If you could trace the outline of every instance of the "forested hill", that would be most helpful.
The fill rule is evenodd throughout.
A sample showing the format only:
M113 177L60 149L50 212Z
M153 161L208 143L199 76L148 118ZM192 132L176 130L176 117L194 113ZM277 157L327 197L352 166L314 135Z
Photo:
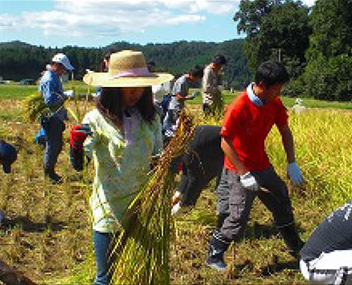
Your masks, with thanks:
M228 63L225 69L225 80L236 88L243 88L251 78L243 48L244 40L239 39L218 43L196 42L190 42L182 41L169 44L150 44L144 45L132 44L125 42L117 42L106 47L96 48L86 48L71 46L67 46L60 49L54 48L45 48L41 46L36 46L17 41L4 43L0 43L0 74L4 79L19 80L25 78L37 78L55 53L62 52L66 54L75 68L75 74L76 78L81 78L87 68L98 71L101 63L104 52L109 48L114 48L117 50L127 49L140 50L144 53L148 61L155 61L157 71L167 71L176 75L180 75L186 72L196 64L203 66L208 63L215 54L220 53L224 54L228 59Z

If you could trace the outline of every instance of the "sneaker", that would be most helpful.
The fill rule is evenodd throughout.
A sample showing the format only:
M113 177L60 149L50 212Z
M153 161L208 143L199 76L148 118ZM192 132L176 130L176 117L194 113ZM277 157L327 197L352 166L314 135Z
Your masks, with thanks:
M181 202L179 202L173 206L171 210L172 217L173 216L175 216L185 214L189 212L191 208L191 206L183 206L182 207Z
M209 256L206 261L206 266L210 267L216 270L222 271L227 269L227 266L223 259L223 256Z

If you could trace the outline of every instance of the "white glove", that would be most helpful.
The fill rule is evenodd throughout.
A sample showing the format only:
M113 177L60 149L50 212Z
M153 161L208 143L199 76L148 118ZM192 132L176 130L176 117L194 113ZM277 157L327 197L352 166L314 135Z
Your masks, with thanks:
M179 202L173 206L171 210L171 215L173 216L182 215L188 213L191 209L193 207L189 206L183 206L182 207L181 202Z
M73 98L74 96L74 90L66 90L68 91L63 92L64 95L69 98Z
M200 95L200 91L195 91L191 94L190 98L193 99Z
M258 191L260 188L260 186L253 175L249 172L248 172L243 175L240 176L240 181L243 187L249 190L254 191Z
M298 166L295 162L288 164L287 173L290 178L292 183L294 186L298 185L302 183L304 179L301 171Z
M165 137L169 138L173 138L175 136L175 132L173 130L169 129L167 131L166 129L164 136L165 134Z
M177 191L176 191L172 198L172 206L176 205L180 200L181 198L181 192Z

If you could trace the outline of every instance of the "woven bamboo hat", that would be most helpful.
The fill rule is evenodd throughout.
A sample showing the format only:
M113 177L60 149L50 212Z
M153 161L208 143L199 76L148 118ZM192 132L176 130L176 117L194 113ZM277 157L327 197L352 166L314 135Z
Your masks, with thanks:
M148 70L145 58L142 52L129 50L124 50L119 52L114 53L110 56L108 72L94 72L86 74L83 79L85 83L93 86L110 87L144 87L156 85L172 80L175 77L171 74L165 73L152 73Z

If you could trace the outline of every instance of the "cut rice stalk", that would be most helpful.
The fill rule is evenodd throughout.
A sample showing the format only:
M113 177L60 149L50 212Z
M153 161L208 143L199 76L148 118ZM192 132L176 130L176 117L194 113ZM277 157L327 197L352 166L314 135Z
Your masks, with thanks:
M29 122L33 122L35 121L41 116L50 112L49 108L48 108L44 102L44 99L41 93L34 93L32 94L31 94L23 100L23 104L22 105L24 110L23 115L24 119Z

